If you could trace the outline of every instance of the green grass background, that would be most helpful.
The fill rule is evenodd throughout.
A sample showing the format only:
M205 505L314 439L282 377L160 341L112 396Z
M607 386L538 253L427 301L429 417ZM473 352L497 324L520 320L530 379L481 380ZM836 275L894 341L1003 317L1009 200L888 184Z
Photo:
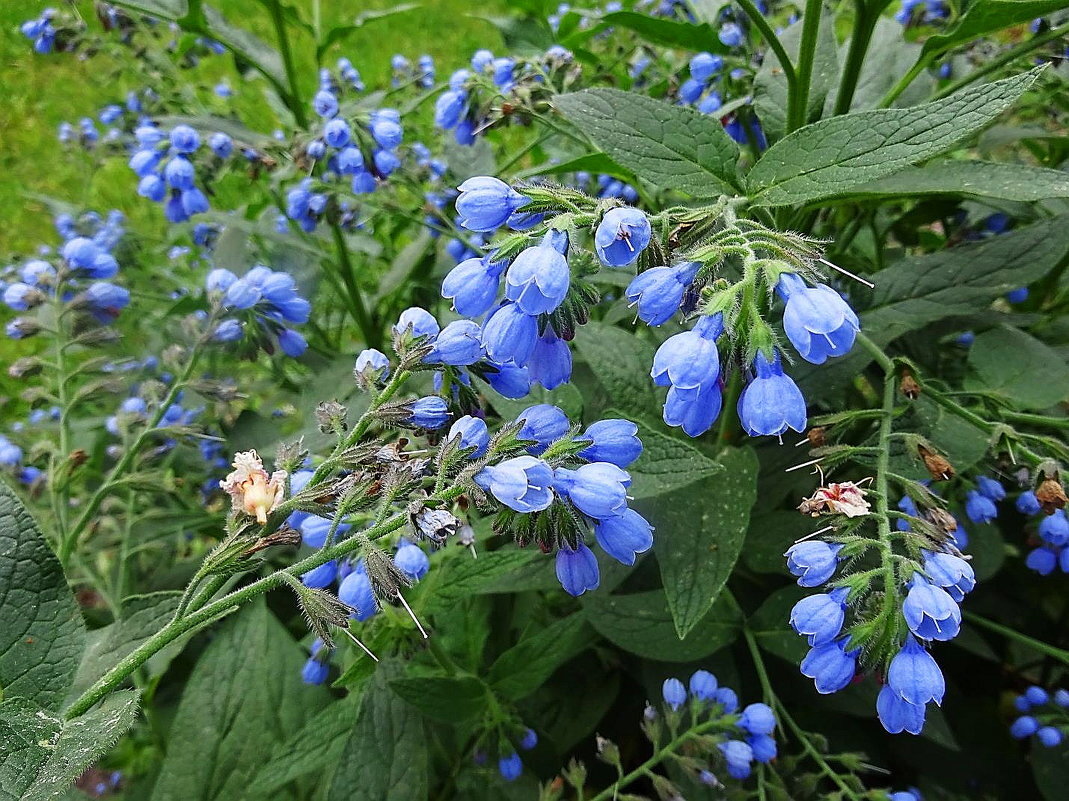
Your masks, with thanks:
M4 0L0 5L0 168L0 258L32 250L40 244L56 244L50 209L33 195L45 195L102 212L115 207L127 214L130 228L150 237L163 231L161 208L136 196L132 175L121 160L113 159L102 169L79 148L65 149L55 138L60 122L95 116L106 103L122 102L128 90L142 88L138 72L126 62L134 57L128 48L117 56L105 54L86 60L71 54L37 55L18 29L22 21L37 16L47 3L36 0ZM330 66L343 54L359 69L369 89L388 85L391 55L401 53L413 60L425 52L435 57L440 78L467 62L475 48L501 49L501 38L495 26L468 14L499 15L506 11L506 0L483 0L476 10L468 0L425 0L418 8L368 24L331 49L323 62ZM199 98L214 113L236 112L249 126L270 132L275 123L263 97L260 81L243 82L228 55L205 58L199 66L182 76L194 84ZM231 23L240 24L274 45L269 13L255 0L209 0ZM322 29L352 21L359 13L395 6L391 0L319 0ZM294 35L294 50L305 92L309 95L316 85L313 41L298 31ZM75 8L96 32L100 30L90 2L79 1L71 6L61 0L51 0L54 8ZM210 90L222 77L228 79L237 96L228 103L216 98ZM289 0L310 21L316 0Z

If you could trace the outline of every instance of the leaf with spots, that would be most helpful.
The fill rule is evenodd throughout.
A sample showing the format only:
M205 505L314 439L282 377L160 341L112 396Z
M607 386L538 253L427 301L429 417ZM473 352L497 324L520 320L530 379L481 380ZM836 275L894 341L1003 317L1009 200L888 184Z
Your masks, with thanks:
M559 111L615 161L658 188L679 190L697 197L711 197L722 194L734 194L738 182L737 173L738 147L715 117L704 115L691 108L672 105L665 101L615 89L599 88L557 96L553 102Z
M884 109L860 112L822 120L795 131L771 147L748 174L747 181L752 201L757 206L779 206L809 203L842 195L853 188L949 151L992 122L1033 85L1042 67L1021 75L969 88L942 100L903 109Z
M66 722L38 708L24 698L11 699L0 705L0 799L19 799L23 801L47 801L61 796L89 766L111 747L135 722L138 709L138 693L126 690L109 695L97 706L78 718Z
M723 588L741 552L751 508L755 502L758 461L752 449L727 449L720 458L724 471L712 477L635 505L656 528L654 551L657 557L663 585L678 637L682 639L702 620Z
M0 481L0 697L11 698L20 696L47 710L56 710L65 697L79 663L85 635L84 624L59 562L44 539L32 517L11 489Z

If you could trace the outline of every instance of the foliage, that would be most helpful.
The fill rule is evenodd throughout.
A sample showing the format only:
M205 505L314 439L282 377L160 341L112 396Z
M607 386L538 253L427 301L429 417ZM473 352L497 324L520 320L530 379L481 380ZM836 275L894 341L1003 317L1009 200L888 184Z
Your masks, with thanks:
M56 232L33 253L12 237L1 276L9 361L0 451L0 797L176 798L873 799L1059 797L1066 775L1069 644L1062 597L1069 558L1065 487L1069 339L1066 10L1045 0L831 4L700 0L569 5L523 0L470 16L497 30L491 52L445 31L430 54L395 54L385 81L353 54L367 37L431 23L417 4L369 8L353 19L323 5L264 0L220 8L203 0L119 0L37 11L11 32L37 69L63 76L77 58L99 79L86 96L61 79L40 98L41 108L82 119L59 125L56 161L95 190L83 197L44 176L30 190ZM86 197L131 211L87 209Z

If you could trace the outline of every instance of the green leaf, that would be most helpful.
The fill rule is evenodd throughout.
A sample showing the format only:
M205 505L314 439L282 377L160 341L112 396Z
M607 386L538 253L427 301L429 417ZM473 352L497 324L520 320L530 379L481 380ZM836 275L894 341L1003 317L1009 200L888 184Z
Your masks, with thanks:
M649 373L653 358L653 348L629 332L619 328L599 323L590 323L582 337L577 337L575 342L578 353L594 374L603 389L601 397L607 400L607 404L619 409L629 416L641 418L648 415L659 406Z
M317 57L321 55L335 43L342 41L350 35L371 23L385 19L420 7L420 3L400 3L389 8L378 10L373 9L363 11L355 17L351 24L336 26L328 30L321 41L317 46Z
M525 701L520 711L526 721L542 736L548 737L559 752L566 753L592 732L616 700L620 687L620 674L616 671L605 671L602 664L594 654L590 654L575 663L575 668L554 676Z
M1012 289L1034 283L1055 268L1069 252L1069 218L1063 215L984 240L897 262L870 277L876 285L869 308L861 313L861 326L877 344L884 346L901 336L943 319L978 312ZM871 363L871 357L865 349L855 348L850 354L810 370L797 371L815 376L810 388L818 395L842 386Z
M394 259L389 269L379 275L378 282L378 288L374 296L374 303L378 305L393 292L406 284L409 280L412 274L425 258L434 241L429 230L422 229L415 239L404 246Z
M587 619L600 634L622 649L648 659L670 662L689 662L705 657L734 641L740 630L741 617L733 600L723 592L699 623L691 629L685 638L679 639L666 597L662 589L649 592L625 595L592 594L584 603Z
M997 163L978 161L949 161L920 167L910 167L883 178L854 187L845 194L847 199L904 196L930 194L966 195L1029 202L1058 197L1069 197L1069 173L1021 164Z
M351 693L343 699L331 702L303 726L292 732L289 739L279 744L251 780L248 794L249 798L272 798L274 793L294 780L311 773L329 774L339 759L358 714L363 696L357 693Z
M519 549L514 547L505 547L495 551L480 551L475 559L465 551L459 551L440 565L447 579L436 588L434 599L449 602L472 595L501 592L509 592L510 578L531 565L544 563L547 557L536 550Z
M419 712L388 689L390 681L399 677L400 667L388 662L379 665L373 681L367 691L357 719L341 756L327 797L328 801L421 801L427 798L428 791L426 739L423 720Z
M720 458L724 470L714 479L669 493L648 501L636 503L636 507L657 529L654 547L669 608L672 614L678 636L682 639L701 621L721 592L740 554L756 492L758 461L753 451L747 448L726 450Z
M517 644L500 655L491 667L486 676L487 683L498 693L512 700L519 700L537 689L561 666L589 645L591 640L582 614L573 614L529 636L524 636Z
M0 705L0 798L24 801L46 801L60 797L92 763L111 748L136 720L138 708L138 692L123 690L109 695L97 706L85 714L70 721L64 721L47 713L24 698L11 699Z
M1018 408L1041 410L1049 408L1069 398L1069 368L1059 354L1037 339L1016 328L1004 327L987 331L977 336L969 352L968 365L972 372L966 384L967 388L996 393Z
M810 533L817 527L812 519L795 511L776 509L771 511L765 510L751 517L741 558L746 567L755 572L788 575L783 554L796 540Z
M325 689L302 684L298 676L305 658L291 636L261 602L246 608L224 624L198 661L186 685L170 731L169 744L152 797L153 801L187 801L191 799L235 801L255 797L248 793L249 784L267 756L328 701Z
M606 14L597 27L585 33L594 34L613 28L623 28L633 31L650 43L696 51L705 51L725 54L729 52L729 48L721 43L717 37L716 30L706 23L694 23L656 17L647 14L625 11Z
M161 630L173 616L182 593L167 591L125 598L122 604L119 619L106 627L90 632L70 693L72 699L86 689L146 640Z
M615 161L658 188L679 190L697 197L710 197L722 194L734 194L739 183L737 175L738 146L727 134L716 118L704 115L688 107L674 106L664 101L614 89L603 88L556 96L554 103L559 111Z
M60 564L43 537L32 517L12 490L0 480L0 697L24 697L45 710L55 710L64 699L78 665L86 630L79 609L69 589Z
M914 64L921 53L921 45L905 39L901 25L892 19L882 16L876 23L866 57L862 64L856 89L851 104L851 110L869 109L877 106L887 93ZM935 79L928 71L919 74L893 103L896 108L922 103L930 98L935 84ZM849 46L848 40L840 52L840 61L845 61ZM834 102L835 98L832 92L826 111Z
M488 688L481 680L473 676L448 677L444 676L402 678L389 681L390 689L430 719L442 722L456 724L470 719L482 713L488 706Z
M753 104L766 135L772 140L781 138L785 134L788 97L788 86L785 74L775 53L769 49L754 80ZM810 85L806 121L819 117L827 96L837 85L839 66L834 30L834 17L825 11L821 17ZM779 37L787 53L793 60L797 59L803 25L801 20L787 27Z
M639 422L639 437L643 445L643 451L638 460L629 468L633 481L630 492L634 498L652 498L670 493L723 472L725 465L708 457L695 446L690 439L681 435L666 433L663 427L659 430ZM609 410L605 416L623 416L613 414L613 410Z
M924 45L924 54L941 53L989 33L1014 25L1021 24L1065 8L1065 0L975 0L969 4L965 13L942 32L929 37Z
M812 592L796 585L791 585L773 592L749 618L748 624L758 644L767 651L797 665L810 648L805 638L797 634L790 626L788 622L791 610L796 603Z
M989 124L1014 103L1034 82L1039 73L1039 69L992 83L971 87L943 100L904 109L885 109L854 113L817 122L796 131L771 147L750 171L747 181L754 204L760 206L777 206L808 203L842 195L857 185L883 177L913 164L947 152Z
M1069 748L1061 747L1050 748L1039 747L1037 742L1031 750L1031 757L1033 777L1044 799L1048 801L1064 801L1067 786L1069 786Z

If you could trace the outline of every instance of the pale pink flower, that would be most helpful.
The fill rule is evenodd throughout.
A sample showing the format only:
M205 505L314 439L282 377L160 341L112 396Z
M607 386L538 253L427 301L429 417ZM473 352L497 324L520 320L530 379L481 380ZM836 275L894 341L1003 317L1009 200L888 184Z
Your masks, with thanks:
M287 471L278 470L271 474L267 473L263 466L263 462L255 450L235 454L233 464L234 470L220 482L220 487L231 496L233 513L243 512L255 517L261 525L267 523L267 515L278 506L284 496Z
M798 509L806 514L817 515L821 513L835 513L842 514L850 518L864 516L870 512L871 506L865 498L865 491L863 487L853 482L844 482L840 483L832 483L825 487L821 487L809 498L804 499Z

